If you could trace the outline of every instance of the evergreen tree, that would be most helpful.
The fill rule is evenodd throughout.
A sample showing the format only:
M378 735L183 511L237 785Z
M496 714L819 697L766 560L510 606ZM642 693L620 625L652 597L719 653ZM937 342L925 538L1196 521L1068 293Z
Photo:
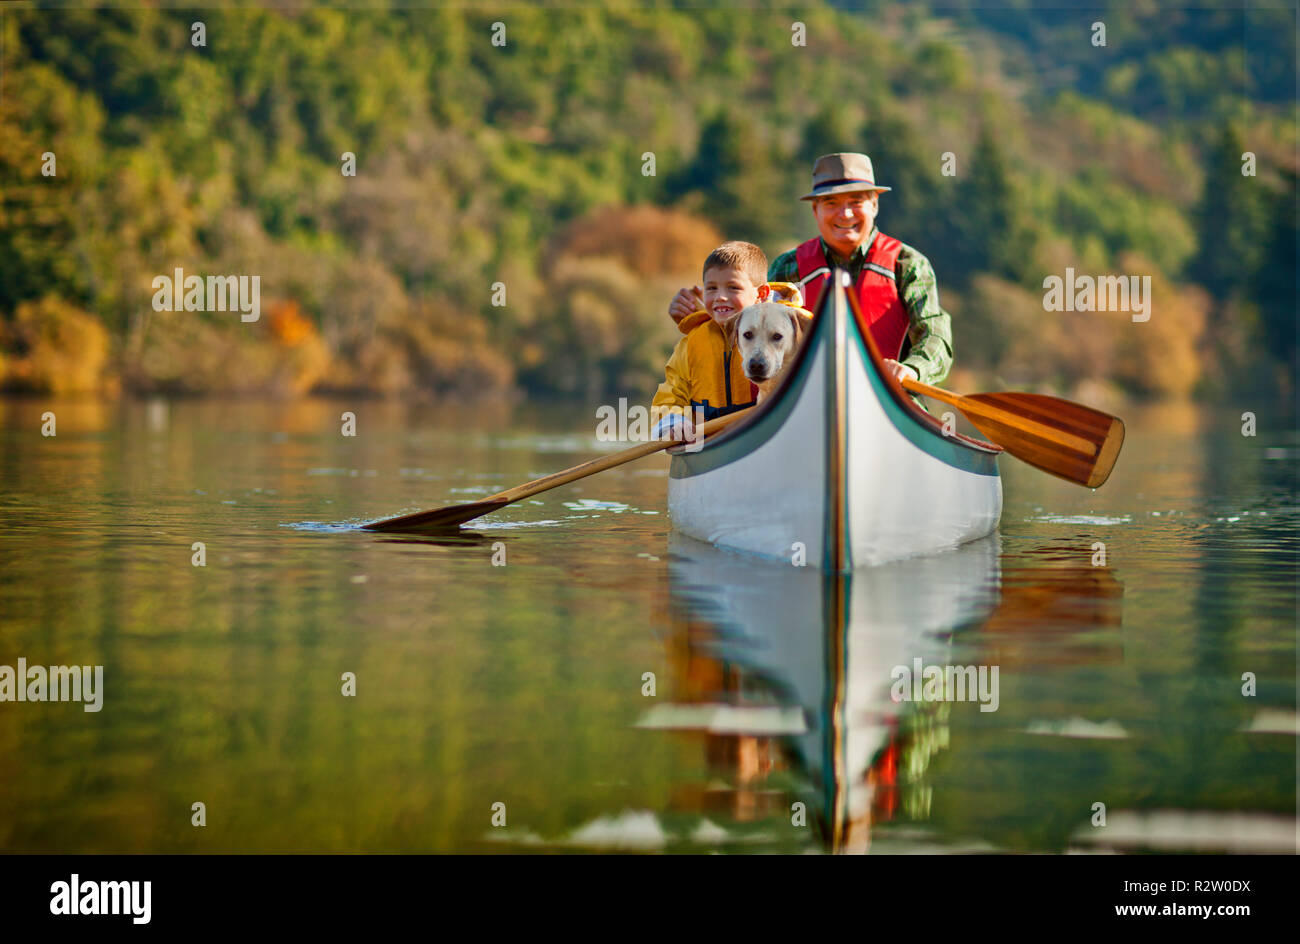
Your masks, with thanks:
M937 252L940 266L946 259L946 247L940 243L944 233L936 224L941 176L935 155L924 147L911 124L901 117L887 116L869 121L863 135L863 147L872 159L878 182L893 189L881 196L879 223L882 230L914 246L935 261Z
M786 177L779 169L771 148L758 132L754 123L732 109L723 109L704 125L695 158L668 185L669 193L694 195L699 211L707 218L719 225L728 238L760 243L780 235L783 228L780 214L771 213L769 202L783 192Z
M1300 261L1297 257L1297 179L1295 171L1286 171L1284 175L1284 187L1272 204L1272 219L1261 257L1262 262L1254 289L1259 301L1262 334L1267 353L1289 367L1292 379L1300 366L1297 362L1297 331L1300 325L1297 315L1300 301L1297 291L1297 273L1300 269Z
M825 154L846 151L860 151L864 146L860 142L861 125L851 110L840 106L827 104L817 110L808 121L804 127L797 158L801 164L810 168L817 157Z
M1032 271L1034 236L1007 160L994 133L986 126L982 131L970 160L970 170L957 190L957 204L949 209L953 219L953 244L950 248L950 257L954 262L955 276L967 280L981 274L998 275L1014 281L1024 281Z
M1239 129L1229 124L1223 130L1209 160L1203 192L1194 217L1199 247L1187 274L1221 300L1250 293L1250 283L1259 269L1268 219L1265 188L1258 176L1242 176L1242 157L1245 147Z

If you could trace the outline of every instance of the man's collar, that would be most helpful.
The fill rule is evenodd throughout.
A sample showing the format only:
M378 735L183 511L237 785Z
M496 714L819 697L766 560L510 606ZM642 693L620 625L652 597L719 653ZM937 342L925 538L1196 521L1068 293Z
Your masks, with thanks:
M850 264L866 257L878 234L878 227L873 227L868 239L855 248L847 263ZM831 265L835 264L839 259L838 255L829 247L824 238L819 236L824 256Z

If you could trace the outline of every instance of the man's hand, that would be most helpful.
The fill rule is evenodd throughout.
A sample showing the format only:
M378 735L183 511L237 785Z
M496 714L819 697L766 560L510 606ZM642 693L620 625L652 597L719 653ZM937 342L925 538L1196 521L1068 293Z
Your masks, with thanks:
M904 379L920 380L915 370L892 359L884 359L883 363L892 376L900 382Z
M669 307L669 313L675 323L679 323L683 318L704 307L704 302L701 290L697 285L691 288L682 288L674 297Z

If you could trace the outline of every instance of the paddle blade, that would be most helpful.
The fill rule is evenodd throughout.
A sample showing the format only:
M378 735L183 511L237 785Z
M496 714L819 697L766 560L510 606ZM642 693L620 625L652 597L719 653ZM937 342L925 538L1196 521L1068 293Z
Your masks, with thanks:
M1070 401L1046 395L1017 392L999 392L963 396L963 411L974 426L990 440L1021 460L1064 479L1092 488L1100 487L1110 475L1122 446L1125 430L1123 421L1117 417Z
M510 504L509 499L491 499L476 502L461 504L415 513L371 523L363 526L363 530L391 533L446 530L456 528L463 523L477 518Z

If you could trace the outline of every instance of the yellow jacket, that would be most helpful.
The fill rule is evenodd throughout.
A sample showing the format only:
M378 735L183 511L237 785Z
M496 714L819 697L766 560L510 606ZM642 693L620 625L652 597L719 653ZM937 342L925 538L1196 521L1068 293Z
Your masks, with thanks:
M729 348L724 330L703 310L683 318L678 327L685 336L677 344L666 366L666 379L659 386L651 405L652 422L657 422L667 413L688 411L693 422L701 409L705 420L735 412L755 403L757 388L745 377L739 352L733 347Z

